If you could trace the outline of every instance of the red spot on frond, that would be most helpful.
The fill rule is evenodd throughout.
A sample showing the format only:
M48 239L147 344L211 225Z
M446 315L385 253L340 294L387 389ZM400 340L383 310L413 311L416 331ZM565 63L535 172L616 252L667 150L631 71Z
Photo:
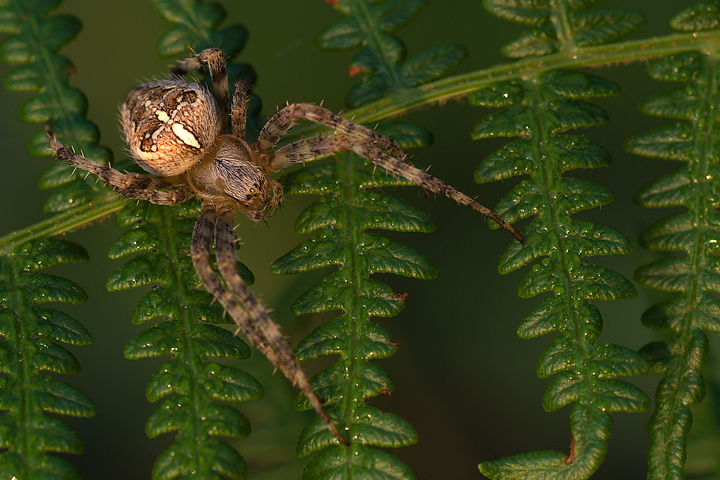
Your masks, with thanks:
M570 454L564 459L564 463L567 465L573 464L575 459L575 437L573 436L571 441L570 450Z
M349 75L350 77L354 77L354 76L365 72L365 70L363 67L359 66L352 66L349 71Z

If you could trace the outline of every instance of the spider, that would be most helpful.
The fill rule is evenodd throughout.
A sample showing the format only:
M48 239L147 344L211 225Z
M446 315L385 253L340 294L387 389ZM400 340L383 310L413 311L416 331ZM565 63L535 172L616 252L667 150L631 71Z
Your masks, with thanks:
M288 166L348 150L353 151L388 171L417 183L424 190L444 195L487 216L509 231L522 243L523 238L516 230L493 212L442 181L411 165L403 152L392 139L342 118L319 106L301 103L288 105L271 116L260 132L257 143L250 144L245 141L247 84L238 83L228 113L229 93L224 53L218 49L207 49L176 65L173 79L153 81L138 86L129 93L121 108L121 120L127 144L135 161L152 176L134 173L123 173L84 157L63 146L54 136L49 126L46 130L50 145L58 159L98 176L114 191L129 198L143 200L162 205L175 205L196 196L202 200L202 212L194 228L191 243L192 261L201 281L219 302L252 344L258 348L309 400L314 409L341 444L349 445L323 409L321 400L314 393L290 346L262 304L237 273L234 228L234 214L238 211L255 221L263 220L281 205L283 197L282 185L266 175ZM278 148L277 144L300 118L329 127L334 133L300 140ZM212 94L200 85L182 80L181 75L207 65L213 85ZM209 260L213 236L217 265L224 282L213 271ZM226 133L229 119L232 133Z

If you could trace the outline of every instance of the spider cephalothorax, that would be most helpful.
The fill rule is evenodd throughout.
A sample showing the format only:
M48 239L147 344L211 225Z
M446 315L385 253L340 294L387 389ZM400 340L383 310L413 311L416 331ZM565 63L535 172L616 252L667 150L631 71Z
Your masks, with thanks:
M220 49L208 49L179 64L173 73L180 74L207 64L213 83L213 93L198 85L177 78L151 82L138 86L129 93L121 108L123 128L128 146L136 162L154 176L121 172L76 154L56 140L48 127L50 144L58 158L74 166L96 174L113 190L129 198L146 200L156 204L173 205L195 196L202 198L202 213L195 226L191 242L192 261L202 282L221 304L246 336L307 398L341 444L348 444L326 413L294 356L291 348L263 306L237 273L234 230L234 215L237 210L254 220L262 220L281 204L283 192L280 184L266 175L284 167L348 150L352 150L388 171L411 180L427 191L444 195L491 218L522 241L522 236L496 214L442 181L411 165L402 151L392 139L344 119L319 106L308 104L291 104L274 114L262 129L256 143L248 144L245 140L247 86L238 84L228 113L229 93L224 56ZM277 144L300 118L329 127L333 134L305 139L277 148ZM214 239L218 268L224 280L220 280L210 265L210 249ZM227 133L228 117L231 124L231 133Z

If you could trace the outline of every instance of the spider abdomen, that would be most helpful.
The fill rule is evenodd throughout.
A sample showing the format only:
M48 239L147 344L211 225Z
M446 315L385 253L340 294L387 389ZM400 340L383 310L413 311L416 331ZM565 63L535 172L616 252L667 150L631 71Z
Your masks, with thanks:
M212 146L221 129L220 109L211 93L197 84L176 80L163 80L140 85L130 92L121 108L122 122L127 144L136 162L148 172L163 176L172 176L181 174L198 162Z

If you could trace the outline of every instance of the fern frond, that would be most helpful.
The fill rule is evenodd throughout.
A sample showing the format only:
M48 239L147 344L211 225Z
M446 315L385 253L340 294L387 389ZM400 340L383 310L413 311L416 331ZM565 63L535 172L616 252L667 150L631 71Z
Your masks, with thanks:
M713 294L719 292L717 250L720 239L720 219L716 211L720 186L717 180L720 130L716 109L720 99L720 64L715 53L696 52L660 59L648 68L650 75L657 80L683 82L682 85L645 102L641 109L648 115L671 119L680 122L631 138L626 148L637 155L685 162L684 166L647 185L636 196L635 201L645 207L685 207L687 211L658 221L643 233L640 240L644 247L652 250L676 252L684 255L656 260L637 269L635 279L646 287L678 294L646 310L642 321L648 327L673 333L671 338L646 345L641 351L651 363L652 372L664 375L656 392L656 408L650 425L649 478L680 478L685 476L686 438L693 421L689 407L701 401L705 392L703 373L708 353L708 342L704 331L720 333L718 318L720 303ZM700 31L717 28L717 1L690 6L671 21L672 28L683 31Z
M520 81L499 84L471 94L470 101L476 105L502 108L479 121L472 133L474 139L497 137L521 137L519 141L507 145L489 157L476 171L476 181L488 182L520 175L528 175L497 204L496 212L512 223L532 216L530 224L524 228L525 244L514 243L505 252L499 264L500 273L508 273L543 258L524 275L518 290L520 297L528 298L546 292L553 295L540 303L525 319L517 331L522 338L531 338L557 331L558 335L542 353L537 364L537 375L542 378L553 376L544 394L543 406L547 412L572 404L571 419L572 442L569 456L558 452L534 452L483 462L479 470L491 478L588 478L602 463L611 426L611 413L618 411L638 412L647 408L650 400L637 387L615 378L643 373L647 365L636 352L622 346L599 341L602 323L599 311L591 302L599 300L628 300L637 295L634 286L621 275L606 268L584 261L582 257L629 253L632 249L629 239L612 228L571 218L574 213L604 205L612 200L611 193L594 183L563 176L570 169L603 167L609 165L609 153L591 139L563 133L569 130L606 123L607 113L586 99L614 95L620 90L612 82L584 72L557 70L529 76ZM593 10L574 12L588 2L531 2L498 0L485 2L491 11L503 17L538 27L506 47L504 52L513 58L544 54L589 44L587 38L589 34L605 42L617 38L601 24L616 25L618 17L632 18L631 14ZM599 28L593 31L587 26L593 23Z
M158 12L164 19L173 24L158 40L156 44L156 50L159 56L169 57L181 54L186 54L189 46L198 52L204 49L213 47L222 49L228 57L234 57L241 51L247 37L247 30L239 24L233 24L223 29L219 28L227 14L222 5L216 2L185 2L177 0L153 0Z
M319 48L326 50L345 49L361 47L350 66L350 75L362 75L361 81L352 88L345 98L345 102L351 107L357 107L399 91L425 84L446 74L460 64L468 54L464 46L452 44L435 47L407 59L405 44L392 33L410 21L425 4L425 0L388 0L377 2L363 0L339 1L335 7L347 17L328 28L318 37L317 44Z
M86 345L92 342L91 334L78 322L59 310L41 305L50 302L81 303L88 298L82 288L68 280L42 271L55 265L88 259L83 247L52 237L38 237L26 242L21 238L7 239L0 257L0 289L2 296L0 311L0 408L4 412L0 422L0 477L78 479L78 473L66 461L47 453L81 453L84 443L74 431L58 419L46 415L93 416L96 408L91 400L76 388L58 381L48 374L80 373L80 366L74 355L59 344ZM97 145L98 135L96 126L85 118L87 103L83 93L69 86L68 75L73 63L58 54L59 49L74 38L80 30L80 21L72 15L48 15L61 2L46 2L14 0L0 3L0 32L11 34L0 43L0 61L21 65L8 72L3 81L4 89L14 92L36 94L21 104L19 118L27 123L43 123L58 117L58 134L75 139L77 145L96 154L100 160L110 160L110 151ZM68 167L49 166L39 179L41 188L59 187L45 204L45 211L69 214L72 207L103 196L100 189L78 177L72 178ZM39 156L50 156L42 129L30 140L30 153Z
M74 146L101 163L109 163L113 158L109 149L98 145L99 132L96 126L85 117L87 110L87 99L81 91L70 86L68 80L69 75L74 67L70 60L58 54L58 50L77 36L81 28L81 22L75 16L66 14L48 16L61 3L36 0L9 0L6 5L0 7L0 32L12 34L0 44L0 61L22 65L8 72L3 81L4 88L10 91L37 94L24 102L19 111L19 118L28 123L44 123L52 121L55 133L62 141ZM57 188L46 202L44 210L48 213L61 212L104 195L106 191L92 181L84 181L82 176L71 176L73 169L62 162L52 162L41 175L38 186L45 189ZM29 148L32 155L48 157L51 153L44 131L40 129L31 139Z
M612 43L624 38L642 26L645 20L641 13L617 9L588 9L596 4L605 1L570 0L562 2L551 0L484 0L483 4L487 10L501 18L517 23L534 27L512 42L503 47L502 53L510 58L524 58L530 56L540 56L552 54L559 51Z
M314 458L306 469L305 478L347 478L367 472L397 473L395 478L414 478L408 468L397 458L369 447L398 447L415 443L418 437L415 431L405 420L364 404L367 399L393 390L393 382L385 371L369 360L393 355L397 348L386 331L371 321L372 316L395 316L403 309L404 301L388 285L369 278L370 274L387 272L419 278L433 278L435 269L425 256L381 236L364 232L369 228L402 231L429 231L434 228L429 218L406 204L369 190L373 188L411 183L377 171L371 162L362 160L353 154L347 154L341 161L312 165L287 177L291 193L323 195L297 218L295 234L316 234L273 263L271 270L277 274L298 273L337 264L338 270L311 288L294 303L293 312L297 315L343 310L343 314L317 328L297 346L296 355L300 361L335 354L340 356L339 361L313 378L312 385L317 394L333 407L327 410L340 429L348 431L354 454L348 456L344 447L332 447ZM316 417L299 438L298 454L304 456L333 445L334 439ZM297 404L304 409L310 409L309 403L302 396Z
M340 429L348 431L354 455L348 456L345 448L333 446L333 439L316 417L299 438L298 453L302 456L330 447L315 457L306 467L305 478L352 478L356 475L382 475L388 478L415 478L409 468L393 456L369 447L399 447L417 442L416 430L401 418L366 405L366 399L394 389L391 377L369 360L391 356L397 348L386 331L370 321L373 316L395 316L403 309L404 301L390 287L368 277L376 273L392 273L419 278L433 278L436 270L426 257L408 248L365 230L429 231L434 228L428 217L401 202L368 190L384 186L414 184L378 171L372 163L348 152L335 162L310 166L287 177L290 193L315 194L323 196L299 215L295 225L295 234L316 233L271 265L274 274L297 273L334 265L339 269L311 288L294 303L293 312L298 315L342 310L343 314L319 327L297 345L296 354L300 361L333 354L341 356L339 361L311 379L313 388L331 407L328 412ZM361 47L350 68L351 75L362 73L364 77L347 95L346 102L353 107L416 86L444 75L465 57L465 49L456 45L428 50L406 61L404 43L390 33L412 19L424 2L408 0L376 2L362 1L339 2L336 7L348 16L325 31L317 42L324 49ZM433 137L424 128L407 122L394 123L382 122L375 130L392 137L403 148L428 145ZM301 397L300 406L306 410L310 406Z
M87 253L79 246L59 239L48 238L22 244L10 255L0 256L0 408L4 411L0 423L0 448L4 449L0 456L0 476L7 478L41 478L78 479L78 474L66 461L47 453L81 453L84 444L74 431L57 419L46 414L85 417L95 415L95 407L91 400L74 387L57 381L49 373L62 374L80 373L80 366L74 356L60 344L85 345L93 342L90 333L78 322L59 310L42 305L49 302L79 303L87 299L85 292L73 282L41 271L58 264L87 260Z
M250 431L249 422L243 415L225 402L235 402L261 398L263 391L261 385L248 374L236 368L209 360L215 358L243 359L249 356L249 348L229 330L212 324L225 322L222 309L218 305L212 306L212 296L202 288L188 253L192 231L199 209L196 202L176 207L147 205L128 205L117 218L121 227L130 227L111 248L110 257L115 258L137 254L110 276L107 283L108 290L114 291L151 284L155 287L143 297L135 309L133 320L140 323L159 318L163 320L140 333L126 345L125 358L134 359L170 356L169 360L160 366L147 386L146 395L151 402L165 399L146 423L146 433L152 438L164 433L177 432L173 444L159 456L153 469L153 479L183 478L192 473L203 478L245 478L246 467L242 457L231 447L216 437L245 437Z

